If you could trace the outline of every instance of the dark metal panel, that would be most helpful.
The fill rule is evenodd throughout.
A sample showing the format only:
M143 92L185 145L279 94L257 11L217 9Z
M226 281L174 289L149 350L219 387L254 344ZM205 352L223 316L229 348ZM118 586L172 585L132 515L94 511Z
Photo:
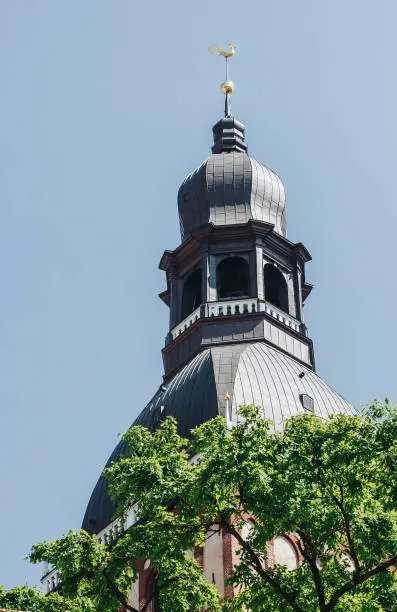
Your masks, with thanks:
M218 405L216 387L212 362L211 351L208 349L198 355L191 361L172 379L160 387L154 396L135 421L133 425L142 425L153 430L157 421L157 410L164 406L163 415L171 415L177 419L181 435L188 436L191 430L200 423L208 420L218 414ZM115 508L109 497L107 481L103 475L101 475L90 498L81 527L91 533L97 533L110 523L115 512ZM106 465L118 460L122 454L126 452L126 445L121 441L113 452Z
M177 419L181 435L188 436L194 427L224 412L226 392L230 395L235 414L239 405L252 403L263 407L266 415L274 421L276 427L283 427L287 418L304 410L300 398L303 393L314 399L314 412L325 419L336 413L354 413L353 408L339 395L311 370L289 356L263 342L242 342L237 344L220 345L202 351L171 379L162 385L134 423L145 426L152 430L158 425L158 410L164 405L163 415L172 415ZM106 479L101 475L90 499L83 522L83 528L92 533L97 533L111 522L115 509L108 495L108 489ZM107 464L117 460L127 449L121 441L112 454Z
M212 223L216 226L223 225L237 225L247 223L252 219L273 224L276 233L286 236L286 223L285 190L280 178L271 170L243 152L232 151L213 154L196 170L187 176L179 189L178 198L178 205L181 223L182 240L186 240L193 230L206 223Z

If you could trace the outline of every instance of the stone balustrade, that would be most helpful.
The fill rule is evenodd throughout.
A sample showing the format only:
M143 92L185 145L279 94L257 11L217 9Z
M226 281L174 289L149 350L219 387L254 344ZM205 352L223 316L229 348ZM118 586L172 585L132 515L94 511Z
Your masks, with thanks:
M111 546L124 531L124 527L122 524L120 519L117 519L108 525L101 531L97 534L97 538L99 542L105 546Z
M221 300L213 302L208 302L195 310L179 324L171 330L172 340L176 339L192 326L195 322L201 318L206 318L252 314L258 312L263 312L274 319L282 323L295 331L300 332L304 331L304 327L302 323L295 318L269 302L264 301L257 298L245 298L241 299Z
M174 340L185 331L194 323L200 318L200 306L187 317L179 324L171 330L172 338Z
M55 569L47 572L41 580L42 585L43 583L45 593L48 594L57 588L60 582L60 572Z
M132 506L125 517L124 522L120 519L113 521L97 534L98 541L105 546L111 546L123 532L128 530L133 525L137 522L138 518L136 511L136 506ZM56 569L52 569L46 565L43 577L41 578L41 582L44 588L45 593L48 594L56 589L60 582L60 571Z
M259 311L264 312L292 329L297 332L302 331L303 326L301 322L287 313L275 306L269 302L259 301L258 299Z
M258 311L258 300L255 298L248 298L244 299L223 300L215 302L209 302L205 305L206 309L206 316L209 317L233 315L238 315L254 313Z

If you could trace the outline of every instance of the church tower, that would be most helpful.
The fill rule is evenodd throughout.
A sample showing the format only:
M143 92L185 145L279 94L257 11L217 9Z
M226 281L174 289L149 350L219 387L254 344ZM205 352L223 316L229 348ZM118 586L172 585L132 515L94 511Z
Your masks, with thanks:
M231 426L238 418L238 406L252 404L260 406L276 428L281 428L289 417L306 410L325 418L334 413L350 413L352 407L316 374L313 345L304 322L303 307L313 287L306 279L305 265L312 258L303 243L294 243L287 238L286 199L284 186L277 174L248 154L244 125L233 116L230 101L233 85L227 78L222 86L225 96L225 116L213 126L214 142L210 156L184 179L178 193L181 242L174 250L165 250L159 266L165 272L166 288L159 296L169 309L169 327L163 349L164 377L153 397L134 422L154 430L168 414L177 418L181 435L187 436L194 427L217 415L224 415ZM114 534L114 507L108 495L106 478L100 476L87 506L82 527L106 543ZM221 595L229 595L224 581L234 562L234 552L226 534L219 534L208 539L199 559L207 578L217 584ZM150 580L150 559L142 562L139 581L134 588L134 606L145 605ZM277 538L273 545L274 558L293 565L299 559L292 540ZM120 441L107 463L117 461L126 447Z

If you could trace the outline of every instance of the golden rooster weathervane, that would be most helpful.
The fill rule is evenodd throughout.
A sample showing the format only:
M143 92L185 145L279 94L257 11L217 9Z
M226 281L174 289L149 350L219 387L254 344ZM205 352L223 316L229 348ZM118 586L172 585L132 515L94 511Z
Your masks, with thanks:
M219 46L209 46L209 54L214 55L222 56L225 58L226 70L226 76L225 80L221 84L221 91L226 95L225 104L225 117L231 117L231 111L230 96L233 92L234 88L233 82L229 80L228 71L228 60L234 55L237 45L233 43L229 43L229 50L226 50Z

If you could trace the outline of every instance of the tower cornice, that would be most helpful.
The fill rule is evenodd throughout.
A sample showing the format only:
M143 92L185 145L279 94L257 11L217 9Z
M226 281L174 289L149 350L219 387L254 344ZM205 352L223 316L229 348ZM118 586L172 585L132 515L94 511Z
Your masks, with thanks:
M159 263L159 269L170 273L173 267L180 268L183 261L183 268L190 261L198 257L201 252L202 245L217 246L217 250L223 250L226 243L235 244L239 242L258 238L262 239L264 245L268 245L276 255L304 264L312 259L310 253L302 243L294 243L274 230L274 224L252 219L248 223L217 226L212 223L205 224L194 230L191 235L174 250L165 250Z

